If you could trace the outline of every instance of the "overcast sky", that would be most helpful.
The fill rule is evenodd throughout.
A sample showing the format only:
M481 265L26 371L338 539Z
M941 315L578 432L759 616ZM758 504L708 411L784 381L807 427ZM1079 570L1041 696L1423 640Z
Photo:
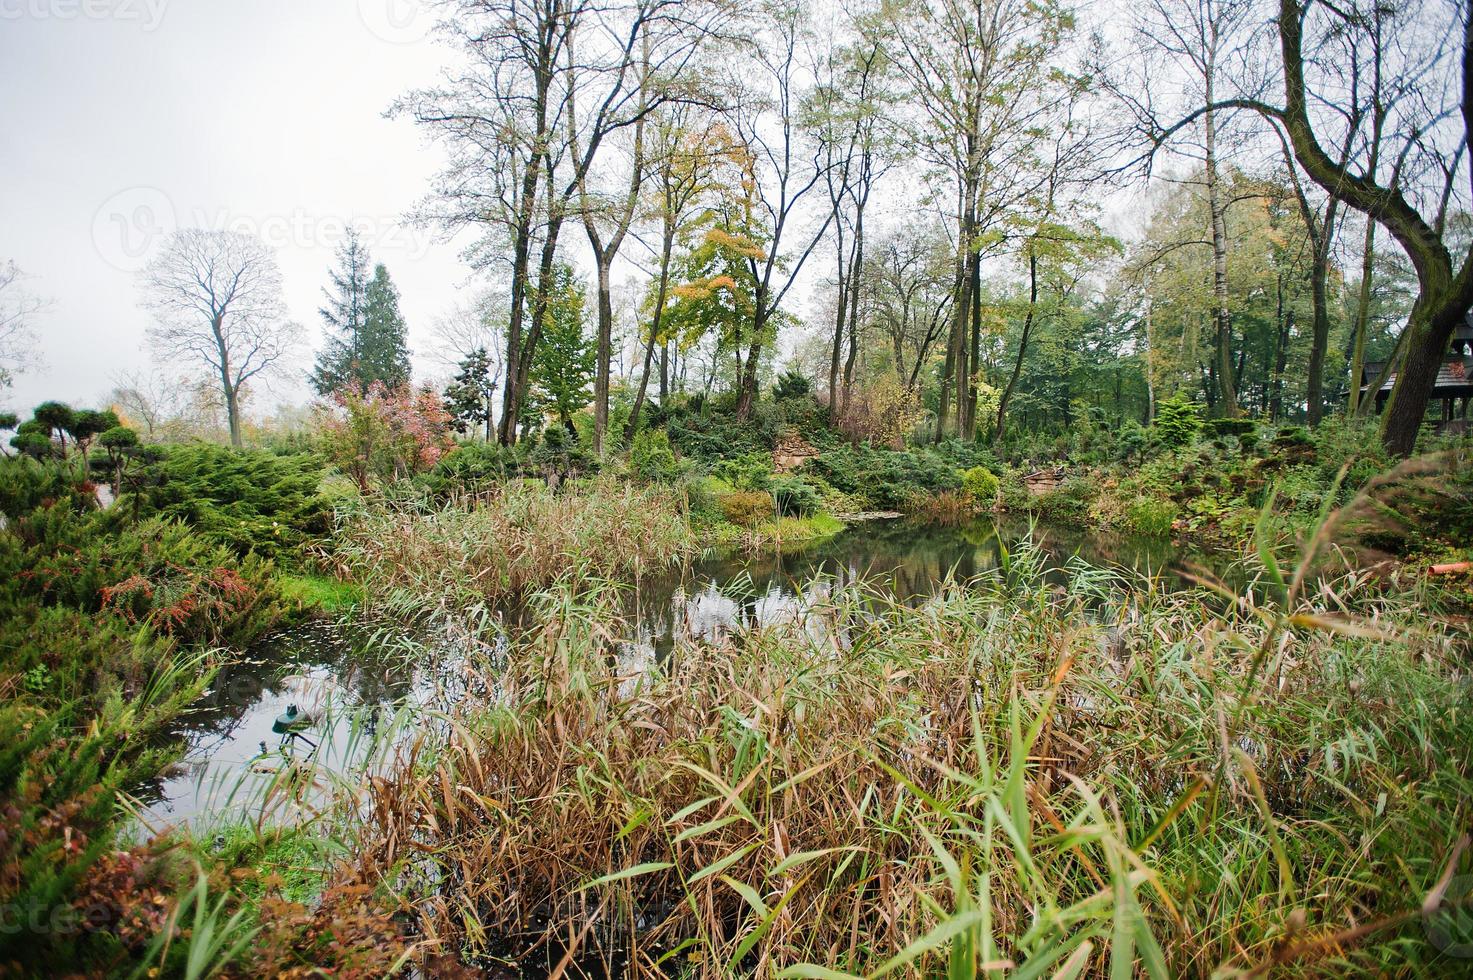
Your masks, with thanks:
M50 302L35 318L42 363L20 375L0 403L22 410L49 396L85 405L103 396L118 373L149 366L144 334L149 321L138 305L137 269L165 232L181 226L227 227L254 232L277 248L289 307L314 347L319 341L321 289L346 218L368 223L370 248L399 284L412 347L425 350L433 321L468 289L470 270L459 258L459 245L403 224L401 216L425 194L440 157L409 121L382 118L386 107L408 87L433 81L447 52L426 36L433 19L415 0L0 0L0 77L7 93L0 109L0 260L13 259L27 276L28 291ZM306 396L298 373L257 400L257 409Z

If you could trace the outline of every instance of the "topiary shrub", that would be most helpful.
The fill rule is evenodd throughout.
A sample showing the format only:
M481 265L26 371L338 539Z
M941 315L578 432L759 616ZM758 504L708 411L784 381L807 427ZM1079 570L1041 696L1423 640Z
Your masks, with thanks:
M996 499L1000 484L998 477L990 470L981 466L975 466L961 473L962 490L978 504L989 505Z

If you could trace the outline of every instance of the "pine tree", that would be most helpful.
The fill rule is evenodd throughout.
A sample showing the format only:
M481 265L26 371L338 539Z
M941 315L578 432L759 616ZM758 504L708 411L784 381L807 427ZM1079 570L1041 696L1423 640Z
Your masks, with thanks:
M485 440L490 442L494 395L497 385L492 373L493 363L485 348L479 348L460 362L456 378L445 390L445 406L452 418L452 424L456 431L464 433L478 426L482 426Z
M407 327L399 308L399 293L382 263L375 265L373 277L365 290L365 315L361 361L358 375L359 383L365 388L374 381L380 381L391 390L408 384L410 380L410 364L406 338Z
M337 251L337 268L329 271L331 286L323 290L328 304L319 310L325 325L325 344L317 359L310 381L318 394L326 396L350 383L361 393L367 386L359 376L358 365L362 362L367 299L369 256L355 229L351 227Z
M585 287L568 265L560 265L544 317L541 335L531 368L532 391L528 406L537 414L552 412L570 433L574 430L571 416L591 402L590 386L596 367L596 349L585 334Z

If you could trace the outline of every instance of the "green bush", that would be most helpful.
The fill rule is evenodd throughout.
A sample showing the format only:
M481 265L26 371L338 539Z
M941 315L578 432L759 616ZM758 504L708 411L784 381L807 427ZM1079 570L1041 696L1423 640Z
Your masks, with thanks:
M770 493L762 491L733 491L718 494L716 499L725 520L729 523L743 527L751 527L773 518L775 509L774 498Z
M132 500L125 504L137 517L158 516L180 520L242 556L251 552L271 558L296 550L310 540L330 531L332 510L318 489L326 472L322 459L314 454L279 455L265 451L244 451L203 443L166 448L158 461L144 466L133 481Z
M1196 438L1202 427L1201 406L1178 395L1160 401L1157 406L1157 414L1152 426L1161 445L1167 448L1173 448L1188 445Z
M881 450L866 446L842 446L821 453L806 464L806 470L821 478L836 489L863 501L868 508L902 510L917 496L962 488L956 468L943 452L919 448L908 451Z
M771 482L771 491L776 502L778 512L783 516L806 517L822 510L822 499L818 489L800 477L783 475L774 477Z
M631 473L637 478L649 482L668 482L678 479L681 474L681 468L671 448L667 433L662 430L643 430L637 434L631 447L629 459Z
M976 502L982 504L991 504L997 496L999 488L999 478L990 470L981 466L976 466L961 473L962 489Z
M711 474L737 490L748 491L764 491L769 490L773 476L772 461L770 454L759 452L752 452L721 459L711 467Z
M459 494L476 494L484 492L520 474L522 459L517 449L484 442L467 442L459 444L455 450L442 457L429 471L416 477L416 482L434 495L443 499Z

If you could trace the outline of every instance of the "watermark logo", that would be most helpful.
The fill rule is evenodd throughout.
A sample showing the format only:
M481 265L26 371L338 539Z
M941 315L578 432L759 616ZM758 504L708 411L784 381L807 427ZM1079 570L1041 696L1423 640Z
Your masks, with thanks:
M408 225L393 215L343 217L317 214L302 208L270 214L245 214L217 208L182 208L160 188L136 185L110 196L93 215L92 234L95 250L111 267L134 274L144 268L157 248L170 234L184 227L237 232L255 237L274 249L336 247L353 227L368 250L392 253L415 261L426 256L434 239L429 230Z
M163 19L169 0L0 0L0 21L42 20L69 21L85 20L136 23L144 33L157 30Z
M359 19L373 35L386 42L394 44L411 44L425 39L434 27L435 19L428 9L425 0L358 0Z
M109 198L95 213L92 226L93 243L98 253L109 265L126 272L136 272L143 268L156 245L179 227L173 203L167 194L155 187L139 186L123 190Z
M1423 914L1424 932L1429 943L1447 957L1459 959L1473 959L1473 875L1461 875L1451 878L1436 908L1425 910Z

